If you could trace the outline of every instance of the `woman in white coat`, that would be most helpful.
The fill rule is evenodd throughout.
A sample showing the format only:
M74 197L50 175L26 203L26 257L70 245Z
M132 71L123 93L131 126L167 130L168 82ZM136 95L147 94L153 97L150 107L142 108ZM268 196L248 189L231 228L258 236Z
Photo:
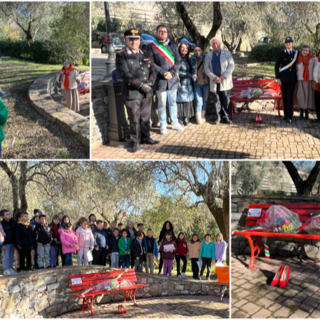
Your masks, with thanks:
M67 58L63 60L63 68L61 69L57 78L57 82L61 85L61 89L63 94L63 101L66 101L67 108L73 111L78 112L80 111L79 100L77 85L81 80L78 70L73 67L71 60Z
M315 106L317 117L317 122L320 122L320 51L319 53L319 57L316 61L314 65L313 74L313 80L317 85L318 83L318 90L314 90L315 98Z

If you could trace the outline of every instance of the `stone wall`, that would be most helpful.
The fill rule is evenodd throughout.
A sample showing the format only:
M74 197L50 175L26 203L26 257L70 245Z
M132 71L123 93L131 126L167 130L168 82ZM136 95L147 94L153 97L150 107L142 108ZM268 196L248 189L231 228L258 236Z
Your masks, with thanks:
M52 73L40 77L36 80L32 84L29 89L29 98L30 102L34 109L38 111L42 115L55 124L61 127L66 131L71 134L85 146L89 147L90 127L90 121L81 115L74 112L70 110L61 104L53 100L50 94L50 89L53 77L56 77L56 73Z
M250 204L276 204L299 203L319 203L319 198L310 197L292 196L294 197L274 195L272 196L260 195L232 195L231 198L232 207L231 220L231 230L242 230L245 226L247 210ZM286 238L268 237L267 242L269 246L271 255L293 256L297 256L301 258L307 257L320 262L320 241L316 240L310 240ZM232 241L232 247L231 249L233 254L251 254L251 249L247 239L241 235L237 235ZM264 256L264 251L259 254Z
M44 270L19 274L0 278L0 318L47 318L54 317L67 312L79 309L83 299L76 300L74 294L71 290L69 276L78 274L108 271L106 267L92 266L74 266ZM221 284L216 282L204 283L194 280L185 280L175 277L170 278L156 275L149 275L142 273L137 274L138 283L142 283L148 286L137 291L137 298L159 296L182 295L219 295ZM124 292L120 292L104 296L99 303L106 303L112 301L119 301L123 300Z

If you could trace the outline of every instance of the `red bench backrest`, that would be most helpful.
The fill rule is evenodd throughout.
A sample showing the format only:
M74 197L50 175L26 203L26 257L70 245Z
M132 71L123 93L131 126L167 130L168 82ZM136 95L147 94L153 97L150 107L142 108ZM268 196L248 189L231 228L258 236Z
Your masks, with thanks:
M305 222L310 219L310 214L320 212L320 204L310 203L308 204L276 204L277 205L285 207L294 212L298 214L299 216L300 221L304 223ZM250 227L258 225L257 224L257 219L259 219L259 217L253 216L249 216L249 213L250 209L259 209L266 210L271 206L275 204L251 204L248 209L246 217L246 227Z
M115 270L113 271L97 273L81 274L69 276L70 280L71 286L72 291L77 291L81 290L83 291L89 288L102 282L111 280L117 277L123 270ZM127 272L123 273L119 279L120 283L125 280L133 283L137 282L136 274L134 269L128 269Z
M265 88L265 90L270 89L272 89L280 93L281 91L281 86L276 82L271 82L274 80L272 79L265 79L261 80L234 80L233 83L232 93L235 92L245 90L249 88L250 87L262 88L264 86L270 83L271 83L270 85Z

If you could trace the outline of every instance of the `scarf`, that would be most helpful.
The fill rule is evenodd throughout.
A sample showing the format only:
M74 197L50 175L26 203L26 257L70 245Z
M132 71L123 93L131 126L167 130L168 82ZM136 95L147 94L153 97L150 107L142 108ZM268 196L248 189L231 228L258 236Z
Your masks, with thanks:
M315 55L312 55L310 52L306 58L304 58L303 59L302 54L300 54L297 60L297 65L301 63L301 61L304 65L303 77L304 81L308 81L309 79L309 61L310 59L315 57Z
M198 60L204 60L205 58L205 54L203 53L202 52L201 56L192 55Z
M20 221L17 223L25 225L27 227L27 229L30 223L28 222L24 222Z
M64 70L64 72L63 72L65 75L64 86L65 90L68 90L69 88L69 79L70 73L72 70L76 70L71 64L70 67L68 70Z
M59 228L57 224L56 226L53 222L52 227L53 229L55 234L55 238L58 239L59 235L58 230Z

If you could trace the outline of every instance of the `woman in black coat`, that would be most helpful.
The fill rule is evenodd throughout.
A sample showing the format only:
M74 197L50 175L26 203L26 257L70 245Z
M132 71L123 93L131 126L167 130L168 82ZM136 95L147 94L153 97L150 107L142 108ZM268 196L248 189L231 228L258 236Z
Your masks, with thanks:
M176 240L176 238L174 232L172 223L169 221L165 221L164 223L158 239L158 244L161 245L161 243L165 238L165 234L167 231L171 232L173 241L174 240ZM163 263L162 254L160 251L159 273L157 274L161 274Z

